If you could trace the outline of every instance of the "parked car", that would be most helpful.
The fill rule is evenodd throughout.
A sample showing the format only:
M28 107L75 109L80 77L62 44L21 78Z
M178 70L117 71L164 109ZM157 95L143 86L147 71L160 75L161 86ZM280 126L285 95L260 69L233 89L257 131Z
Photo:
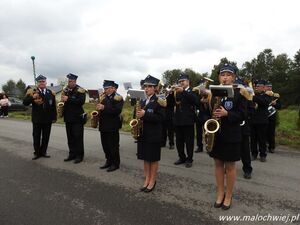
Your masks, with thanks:
M11 106L7 109L10 111L25 111L29 108L28 107L23 105L23 101L19 99L14 97L10 97L9 100L11 102Z

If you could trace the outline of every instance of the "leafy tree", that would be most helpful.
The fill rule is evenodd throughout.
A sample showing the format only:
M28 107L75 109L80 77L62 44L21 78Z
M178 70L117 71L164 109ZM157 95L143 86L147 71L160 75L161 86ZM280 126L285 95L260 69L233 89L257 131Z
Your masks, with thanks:
M5 85L4 83L2 86L2 90L3 90L5 94L10 95L8 96L14 95L16 87L16 84L14 80L11 79L7 81Z
M17 97L19 98L23 98L25 93L26 84L20 79L16 82L13 80L11 79L7 81L6 84L2 85L2 90L9 96Z
M19 95L18 93L17 97L22 99L24 97L25 93L26 85L22 80L23 79L19 79L16 84L16 88L19 92Z
M201 74L196 72L191 69L188 68L183 71L179 69L168 70L163 73L163 78L164 84L168 85L172 85L177 84L178 78L179 80L180 73L184 72L185 73L188 75L189 75L190 82L190 86L196 86L200 80L201 80L202 76Z
M168 70L164 72L162 76L163 76L163 80L164 84L169 85L173 85L177 83L179 76L182 71L179 69L174 69L172 70Z

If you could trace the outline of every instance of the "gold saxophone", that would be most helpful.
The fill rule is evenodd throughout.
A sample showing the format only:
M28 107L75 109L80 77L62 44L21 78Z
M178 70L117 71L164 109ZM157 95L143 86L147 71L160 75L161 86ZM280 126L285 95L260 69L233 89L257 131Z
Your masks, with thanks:
M221 97L215 97L216 102L215 103L213 107L212 114L212 118L206 121L204 125L205 135L205 143L207 152L211 152L212 149L215 141L215 134L220 128L220 123L219 119L214 116L213 113L214 112L220 107L221 103Z
M61 101L57 103L57 114L59 118L62 118L63 116L64 107L64 103L65 102ZM61 97L66 96L68 92L68 91L67 87L64 87L62 92Z
M141 136L143 127L143 121L140 119L132 119L129 124L131 128L131 133L134 139L136 140ZM140 99L137 99L135 108L135 112L139 111L140 109L141 111L141 104Z
M94 110L96 111L92 111L90 115L91 117L91 127L93 128L97 128L99 120L99 117L100 111ZM105 93L101 93L100 95L99 93L99 98L97 104L101 104L102 102L105 98Z

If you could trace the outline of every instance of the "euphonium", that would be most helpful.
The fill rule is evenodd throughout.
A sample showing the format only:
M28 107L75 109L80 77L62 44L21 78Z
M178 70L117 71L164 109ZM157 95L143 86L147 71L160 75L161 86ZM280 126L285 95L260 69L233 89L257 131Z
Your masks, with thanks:
M96 111L92 111L90 115L91 117L91 127L93 128L97 128L99 120L99 117L100 111L94 110ZM101 104L105 97L105 93L101 93L103 94L99 94L98 104Z
M133 138L137 140L139 136L140 137L142 133L143 124L141 119L132 119L129 124L131 128L131 133L133 137ZM137 99L136 104L135 112L139 111L140 109L141 111L141 104L139 99Z
M215 134L220 128L220 124L219 119L212 115L212 117L212 118L206 121L204 125L205 135L205 140L206 148L207 152L211 152L212 149L214 144L215 138ZM221 103L221 98L219 97L215 97L216 101L213 108L212 113L213 115L213 112L220 107Z
M33 88L29 88L26 93L26 95L30 95L32 98L34 94L37 93L38 93L37 88L31 89ZM40 105L44 103L44 102L43 98L39 95L39 97L35 99L34 98L34 103L38 105Z

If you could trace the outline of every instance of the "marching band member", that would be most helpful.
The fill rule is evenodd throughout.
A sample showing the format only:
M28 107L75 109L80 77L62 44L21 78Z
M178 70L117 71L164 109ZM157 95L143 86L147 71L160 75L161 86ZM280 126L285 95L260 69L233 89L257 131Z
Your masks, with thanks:
M200 92L198 95L200 103L199 104L196 108L196 132L197 148L195 151L196 153L203 152L203 126L206 121L211 117L210 112L210 110L208 102L208 97L207 90L205 89L203 90L199 90ZM206 81L202 80L199 82L199 86L201 85L205 86L205 82Z
M122 126L122 122L120 118L120 114L121 114L124 102L122 96L116 92L118 85L113 81L108 80L104 80L103 86L105 95L105 97L101 103L97 104L96 108L99 112L99 128L101 139L102 147L105 154L106 160L105 164L99 168L102 169L107 169L107 172L111 172L119 169L120 164L119 145L120 136L119 135L119 130Z
M148 74L144 81L144 88L147 96L147 100L141 102L141 108L136 113L136 118L142 120L142 130L141 135L138 139L137 147L138 151L137 156L138 159L144 160L144 172L145 178L143 186L140 190L148 193L154 190L156 183L156 179L158 168L158 163L161 157L161 151L162 127L162 123L164 118L165 112L166 103L163 99L156 97L155 90L159 83L158 79Z
M268 149L270 153L274 153L275 149L275 133L277 118L277 110L281 109L281 105L279 97L280 97L278 93L274 93L272 90L272 84L271 82L267 82L266 87L265 85L266 94L270 96L271 100L272 100L269 106L270 110L271 108L271 112L269 112L268 119L269 117L269 122L267 130L267 137Z
M254 110L253 102L252 101L253 97L253 93L250 87L246 88L246 83L242 80L238 78L237 78L235 83L239 86L238 87L242 88L246 91L243 92L245 97L247 100L247 116L244 121L240 124L241 128L242 137L241 146L241 153L242 169L244 173L243 177L246 179L251 179L252 175L251 176L253 169L251 163L250 139L251 133L251 121Z
M32 111L33 135L34 156L31 160L35 160L41 157L47 158L51 157L47 153L47 149L50 135L51 131L52 123L56 121L57 119L56 105L55 94L50 90L46 88L46 76L40 75L36 78L37 86L37 90L31 94L26 94L26 95L22 103L27 106L32 104Z
M167 90L166 96L167 106L165 112L166 115L164 121L163 120L162 142L161 147L165 147L166 145L167 139L168 137L169 144L169 148L170 150L174 149L174 114L175 100L173 94L173 90L169 90L168 92Z
M217 198L214 207L218 208L222 207L223 210L228 210L231 206L234 185L236 178L236 168L235 161L240 160L241 129L240 125L246 116L246 100L240 93L240 91L237 87L234 91L234 97L232 98L223 97L221 100L221 106L213 112L214 117L219 118L220 124L220 128L218 132L216 132L214 145L210 155L215 160L215 173L217 188ZM232 85L235 79L235 68L230 65L226 64L220 69L219 78L220 84L227 85ZM226 185L226 193L225 190L225 183Z
M64 102L64 107L63 111L64 121L66 125L66 130L68 142L69 152L68 157L63 161L69 161L74 160L75 164L82 162L84 155L84 125L86 117L86 114L84 113L83 106L85 102L86 96L86 90L81 87L77 84L77 80L78 76L71 73L67 75L68 80L68 84L66 90L64 90L65 94L61 98L62 102Z
M175 96L176 106L174 118L174 123L176 135L176 146L179 158L174 164L176 165L185 164L185 167L188 168L192 167L194 146L194 134L195 112L195 106L198 105L198 99L196 95L192 90L189 83L189 77L186 73L181 73L178 80L179 86L175 88L176 98ZM187 152L187 157L184 151L185 145Z
M266 95L264 91L265 87L265 82L264 80L260 80L255 82L255 94L253 97L253 102L255 105L255 109L253 114L251 130L251 141L250 143L252 156L252 160L257 160L258 150L260 154L260 161L262 162L266 162L266 158L267 154L266 149L266 135L268 123L269 123L268 118L268 107L271 101L269 97L269 96ZM259 149L257 149L257 144L259 147Z

